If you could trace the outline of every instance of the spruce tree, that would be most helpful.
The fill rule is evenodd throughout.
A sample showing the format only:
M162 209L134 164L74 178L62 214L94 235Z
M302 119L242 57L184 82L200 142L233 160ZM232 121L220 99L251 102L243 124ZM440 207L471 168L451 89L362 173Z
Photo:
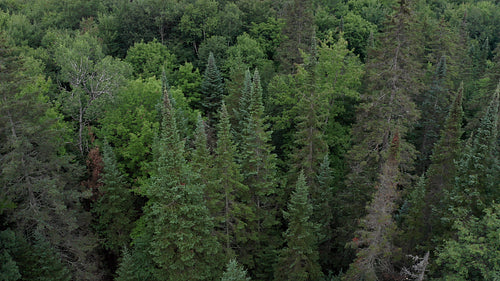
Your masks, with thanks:
M300 172L295 189L290 198L287 211L283 211L284 216L288 222L288 227L284 235L287 246L280 251L280 257L275 270L275 280L296 280L300 281L304 280L319 280L322 276L321 268L318 262L319 257L315 232L317 226L309 220L312 214L312 206L309 197L309 192L305 177L304 172Z
M393 217L393 213L396 209L396 201L399 196L397 191L401 173L399 169L401 144L399 134L396 132L390 145L388 158L384 164L378 182L375 186L376 191L370 204L367 209L368 213L361 223L361 229L357 231L350 245L357 249L357 258L351 265L343 280L364 280L368 281L383 280L396 280L397 274L395 271L393 259L398 250L394 243L397 227Z
M373 188L377 183L390 154L391 140L398 134L400 153L398 164L403 172L398 180L398 184L403 188L409 185L411 176L409 172L413 169L413 161L415 153L414 147L408 142L407 137L409 131L415 123L419 115L413 100L422 88L421 77L421 65L417 59L420 52L418 48L418 31L415 27L415 22L410 1L403 0L398 3L397 9L388 22L387 27L380 39L380 47L369 52L365 88L357 114L357 120L352 130L352 147L346 156L349 169L346 181L347 186L340 195L343 203L340 214L342 221L337 231L345 236L341 238L346 242L352 239L352 234L356 226L355 222L366 215L365 207L376 190Z
M274 232L278 223L276 219L276 188L277 184L276 167L276 156L272 153L271 134L265 121L264 108L262 101L262 89L258 70L255 70L247 101L242 101L241 105L247 104L245 113L246 117L240 122L242 130L239 151L243 181L250 191L244 201L254 216L248 216L246 223L247 236L239 251L240 260L254 275L260 278L269 278L272 273L272 266L276 258L274 249L279 243ZM268 266L256 266L261 263Z
M220 107L224 94L224 88L223 79L219 70L216 64L214 56L212 52L210 52L206 68L204 73L204 77L201 84L201 92L203 96L201 103L202 108L205 115L208 118L210 126L214 126L217 121L216 114Z
M462 152L457 165L457 172L453 190L446 194L445 198L451 203L452 216L448 213L447 217L451 223L458 219L471 215L480 218L484 209L490 206L500 196L500 192L498 188L498 182L500 182L500 166L498 158L499 149L498 142L499 98L500 90L500 82L495 92L476 132L470 139L470 141Z
M184 142L180 140L176 125L174 109L171 104L169 94L165 90L162 112L162 126L159 139L155 145L156 161L156 169L149 183L144 188L143 192L149 200L144 208L144 214L139 222L136 237L138 239L150 237L146 242L146 254L150 254L157 269L153 271L157 280L207 280L214 279L219 273L220 261L220 246L212 234L213 224L203 198L203 187L197 179L198 174L194 172L184 158Z
M238 249L238 242L248 240L244 233L245 220L250 220L255 215L248 205L242 204L242 197L248 193L248 187L242 184L242 177L240 173L239 166L236 162L236 148L233 142L229 117L225 104L223 101L219 114L220 120L218 125L217 140L217 146L215 150L214 169L215 180L211 185L210 189L211 193L211 200L215 201L213 205L214 209L212 211L215 218L216 226L219 230L219 234L224 251L227 257L234 256L234 249Z
M446 81L447 71L446 56L442 56L437 65L433 80L429 89L417 100L421 100L420 108L422 112L425 112L417 123L416 128L418 130L416 147L419 148L418 167L417 172L423 173L430 164L430 158L433 147L434 144L438 141L440 132L446 115L446 109L449 105L449 96Z
M119 170L117 166L117 162L111 147L106 143L102 146L103 154L103 161L104 167L102 173L102 177L99 181L103 184L99 187L99 197L94 204L92 211L96 214L97 218L96 228L98 233L102 239L101 244L107 249L118 255L122 247L128 245L135 215L133 203L134 203L132 195L125 177Z
M421 221L425 227L420 230L422 235L422 242L427 243L430 247L426 250L432 250L432 243L430 243L433 237L442 235L443 229L441 226L441 219L448 211L442 201L444 194L452 190L454 185L454 180L457 173L455 164L461 149L462 122L463 116L462 102L463 96L463 85L461 85L451 106L438 142L435 146L433 152L431 159L431 164L426 174L427 180L425 186L425 201L426 203L420 213Z

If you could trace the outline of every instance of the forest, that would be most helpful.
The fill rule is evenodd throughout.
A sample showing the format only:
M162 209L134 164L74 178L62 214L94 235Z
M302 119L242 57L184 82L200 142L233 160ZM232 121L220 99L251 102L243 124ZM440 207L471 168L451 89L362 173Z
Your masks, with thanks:
M0 0L0 280L108 281L216 280L227 281L289 280L304 281L500 280L500 141L499 130L500 58L500 0Z

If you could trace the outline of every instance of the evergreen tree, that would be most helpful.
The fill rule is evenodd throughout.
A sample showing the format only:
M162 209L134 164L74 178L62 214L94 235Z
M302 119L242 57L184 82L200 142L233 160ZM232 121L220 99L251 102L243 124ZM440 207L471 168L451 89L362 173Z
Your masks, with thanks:
M247 272L243 268L241 265L239 265L235 259L232 259L228 262L226 270L223 274L221 281L250 281L251 279L247 276Z
M243 182L249 189L249 197L245 198L246 205L251 209L254 216L248 216L246 220L247 237L239 252L240 261L256 276L260 278L269 278L272 273L272 267L276 258L274 249L279 243L276 238L276 227L278 223L276 217L276 187L277 183L276 168L276 156L272 153L271 134L265 121L264 108L262 101L262 89L258 70L255 70L247 101L241 101L241 106L247 103L247 111L240 111L247 116L241 122L242 131L240 149L240 159ZM268 266L258 266L260 264Z
M83 209L80 203L87 199L79 183L84 171L75 161L70 152L66 150L64 142L70 138L68 127L54 108L50 106L47 96L51 87L50 80L46 80L41 73L41 65L30 57L21 57L18 51L7 44L4 35L0 33L0 114L0 198L0 224L4 227L9 226L29 244L36 245L36 240L42 241L47 253L60 256L63 263L70 268L73 280L87 280L93 278L96 268L92 250L96 247L95 239L90 231L90 214ZM41 264L34 264L34 271Z
M483 210L491 205L493 201L500 197L500 192L497 185L500 181L500 165L498 159L498 153L499 149L498 142L499 99L500 89L500 82L481 121L480 126L475 134L471 137L470 142L462 152L458 164L458 170L455 178L454 189L447 193L445 197L451 203L452 216L449 222L453 222L457 219L472 215L476 217L480 218ZM446 218L450 218L448 211Z
M196 178L200 175L194 173L184 158L184 142L180 140L176 126L175 115L168 92L165 90L162 112L162 127L160 137L153 151L158 154L156 158L156 170L143 192L149 200L144 209L144 214L139 223L137 239L141 240L151 235L150 239L146 241L146 253L150 254L157 269L153 271L157 280L206 280L216 278L221 260L218 256L220 252L220 246L212 234L213 223L209 216L208 210L203 200L203 187Z
M223 79L219 70L216 64L214 56L212 52L210 52L208 60L203 79L201 85L201 92L203 96L201 103L202 108L204 113L207 117L209 121L209 125L211 126L215 125L217 119L215 114L220 107L224 94L224 86Z
M332 170L330 164L329 156L327 153L324 157L319 169L317 180L318 184L316 188L311 188L311 201L313 208L313 212L310 220L318 225L318 229L317 233L319 245L320 262L323 268L330 268L334 267L332 254L333 256L334 231L333 231L335 220L335 203L334 198L336 191L334 185L334 179Z
M309 51L309 47L311 46L312 35L314 32L313 1L309 0L293 0L285 2L284 13L283 15L285 23L282 30L282 35L284 39L281 43L278 51L278 55L282 69L286 73L293 73L297 70L296 65L303 63L301 51Z
M370 204L367 209L368 213L361 223L361 228L351 242L351 246L358 249L357 258L351 265L345 276L344 280L365 280L370 281L381 280L397 280L397 274L395 271L393 258L397 253L398 250L394 243L397 227L392 215L396 208L396 201L399 197L397 187L399 183L401 173L399 169L400 161L399 154L401 149L399 134L396 132L391 143L388 157L383 166L379 180L375 187L376 191Z
M115 254L118 254L123 246L129 244L130 234L132 229L135 213L133 204L134 202L124 175L119 171L113 151L109 144L105 143L102 147L103 153L103 162L104 166L101 180L99 181L103 184L99 187L99 198L94 204L93 211L97 216L97 221L96 228L98 233L102 239L102 245L107 249L111 251Z
M288 206L288 210L283 212L284 216L288 222L288 227L284 235L287 246L280 251L280 258L275 271L275 280L317 280L323 276L318 261L319 257L315 232L317 226L309 220L312 214L312 206L309 200L309 192L304 173L300 172L295 189L291 196Z
M445 119L449 96L446 84L447 69L446 62L446 56L442 56L437 65L433 80L429 89L418 99L421 100L420 109L424 113L416 126L416 130L419 130L416 145L419 149L418 167L417 171L421 173L426 170L430 163L430 157L433 146L438 140L442 125Z
M237 249L239 240L245 241L247 238L243 233L245 224L244 220L250 220L255 215L250 208L242 203L242 196L248 193L248 187L242 184L242 177L240 173L239 166L236 162L236 148L232 140L230 121L228 112L224 102L219 113L220 120L218 125L216 155L214 161L214 174L216 178L211 187L211 200L215 201L213 213L215 217L216 225L220 230L221 242L224 246L224 250L227 257L230 257L234 255L233 249Z
M443 246L439 248L437 263L440 269L439 273L443 276L442 280L455 280L459 281L472 280L497 280L500 276L500 244L498 237L500 234L500 204L494 203L484 210L484 215L482 218L472 217L455 221L454 228L457 233L456 238L447 240Z
M410 1L402 0L387 24L387 28L380 38L380 47L369 53L364 93L357 114L357 121L352 130L352 136L353 144L346 157L350 169L346 181L347 188L340 194L342 203L341 214L342 221L337 231L343 235L342 239L347 242L352 239L352 234L356 225L352 223L365 216L365 207L376 190L373 189L379 178L390 154L391 141L398 133L398 142L400 150L400 157L397 162L402 173L398 179L398 184L403 188L408 187L410 178L409 172L413 169L413 161L416 149L407 141L407 134L417 119L419 114L413 101L422 87L421 80L421 66L416 58L420 53L418 41L418 31L415 27Z
M422 234L422 238L421 242L429 243L427 250L432 250L432 237L439 237L443 232L440 219L448 210L443 206L447 206L442 201L445 192L449 192L453 189L454 181L456 175L456 168L454 163L457 159L461 148L462 123L463 115L462 105L463 93L463 85L461 85L451 106L443 128L439 142L435 145L431 160L431 164L426 174L427 180L425 186L425 204L419 215L421 222L425 227L420 230Z

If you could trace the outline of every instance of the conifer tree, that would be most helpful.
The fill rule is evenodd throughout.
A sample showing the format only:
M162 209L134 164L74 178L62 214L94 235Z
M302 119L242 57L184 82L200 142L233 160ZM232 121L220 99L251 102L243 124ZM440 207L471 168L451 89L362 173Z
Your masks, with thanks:
M93 212L97 215L97 223L96 228L98 233L101 237L104 248L110 250L118 255L123 246L129 243L130 233L132 229L135 212L133 206L133 198L130 192L128 184L124 176L119 170L117 166L117 162L111 147L106 143L102 146L103 154L103 161L104 167L102 173L102 177L99 181L103 184L99 187L99 197L93 208Z
M250 281L251 279L247 276L247 272L243 268L235 259L232 259L228 262L226 270L223 274L221 281Z
M212 211L215 217L216 227L220 229L221 243L227 257L230 257L234 255L233 249L237 248L238 240L246 241L247 237L242 233L245 225L244 219L248 219L254 216L252 210L241 202L243 196L248 193L248 187L242 184L242 177L240 173L239 166L236 162L236 148L232 140L230 121L228 111L223 101L219 114L220 120L218 125L217 140L217 146L215 150L214 169L215 180L212 184L211 188L211 200L215 201Z
M451 218L448 211L449 223L453 223L456 219L463 219L464 217L472 215L478 218L482 217L482 211L491 205L500 195L498 184L500 180L500 166L498 158L499 149L498 142L499 98L500 89L500 82L495 92L476 132L470 139L470 141L462 152L459 160L457 163L457 173L455 178L454 189L444 196L449 202L452 211Z
M211 126L215 125L217 119L216 114L221 105L224 93L224 88L223 79L219 70L216 64L214 56L212 52L210 52L208 60L203 79L201 85L201 92L203 96L201 103L202 108L205 115L208 119Z
M288 228L284 235L287 246L280 251L280 257L275 272L275 280L279 281L284 280L318 280L322 275L321 269L318 262L319 257L315 232L317 226L309 220L312 214L312 206L309 200L309 192L304 173L300 172L295 189L291 196L288 206L288 210L283 212L284 216L288 222Z
M422 242L426 241L430 242L432 237L439 236L443 230L440 226L440 218L443 217L448 210L444 208L445 204L441 201L445 192L449 192L453 189L454 181L456 175L456 168L454 163L457 159L461 149L461 143L463 111L462 107L463 91L463 83L459 89L451 106L442 131L441 132L441 138L435 146L431 159L431 164L426 174L427 182L426 180L425 206L421 213L425 228L421 230L424 233ZM426 250L432 250L431 248Z
M410 1L402 0L387 24L387 28L380 39L380 48L373 50L369 53L366 77L366 84L361 104L358 108L356 124L353 126L352 135L353 144L346 157L350 169L346 181L347 188L340 194L343 205L340 209L342 221L338 232L346 236L342 238L347 242L352 239L353 222L365 216L365 207L376 190L373 189L383 171L384 166L390 154L391 140L398 134L398 141L400 149L400 157L397 162L402 172L397 183L403 188L409 185L410 176L408 172L412 170L415 151L414 147L407 141L407 134L417 119L419 114L413 100L422 87L421 80L421 66L417 59L419 52L418 45L418 31L415 27Z
M396 201L399 195L398 194L397 186L399 183L401 173L399 169L400 161L399 154L401 149L400 139L397 130L392 140L387 160L383 165L379 180L375 187L376 191L370 204L367 209L368 213L361 223L361 228L351 242L351 246L358 249L357 258L351 265L345 276L344 280L365 280L369 281L382 280L396 280L397 274L395 271L392 259L398 250L394 244L394 238L396 234L397 227L392 215L396 208Z
M282 69L286 73L292 73L296 71L296 65L303 63L302 58L301 51L308 51L311 44L312 35L314 31L313 1L309 0L295 0L291 1L287 1L285 5L284 16L285 23L282 30L282 34L286 39L282 41L278 51L278 56L281 62Z
M313 212L311 216L311 221L317 224L318 228L317 232L320 257L320 262L323 268L331 268L334 266L332 257L333 253L332 249L333 247L334 233L333 229L335 221L334 197L336 191L334 185L334 179L331 166L330 165L329 154L326 153L320 166L317 178L318 185L310 189L311 196L311 201L313 208Z
M220 246L212 234L213 224L203 199L203 187L197 179L199 175L193 171L184 158L184 142L180 140L176 126L175 115L168 92L164 91L162 116L162 126L159 139L155 145L156 161L156 169L148 185L144 187L144 193L149 200L144 208L144 214L138 224L137 239L150 236L146 243L146 254L150 254L157 268L153 271L157 280L210 280L217 276L221 260L218 255L220 254Z
M247 235L246 242L239 253L240 261L255 275L269 276L272 272L271 266L275 261L274 249L280 242L275 240L276 235L275 230L278 223L276 219L276 156L272 153L271 134L265 121L264 108L262 101L262 89L258 70L255 70L247 101L242 101L241 105L247 104L247 111L242 111L246 116L241 122L242 131L240 149L240 159L243 182L249 189L249 197L244 200L251 210L255 217L247 217ZM257 267L258 263L268 265Z
M417 138L417 146L419 150L418 168L417 171L421 173L426 170L430 163L430 157L434 143L437 142L446 114L446 109L449 103L449 96L446 81L447 71L446 56L442 56L437 64L435 73L430 87L419 99L421 102L420 108L422 112L425 112L417 124L415 129L419 130Z

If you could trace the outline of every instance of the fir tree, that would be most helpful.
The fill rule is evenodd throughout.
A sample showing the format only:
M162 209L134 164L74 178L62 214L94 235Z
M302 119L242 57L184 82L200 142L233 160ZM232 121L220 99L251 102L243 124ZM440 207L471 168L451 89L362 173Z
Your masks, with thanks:
M210 52L208 60L203 79L201 85L201 92L203 96L201 103L202 108L204 113L207 117L212 127L217 121L216 114L217 110L220 108L224 93L224 88L223 79L219 70L216 64L214 56L212 52Z
M425 204L420 214L421 222L425 227L421 231L423 241L429 243L433 237L442 235L443 230L441 226L440 218L443 217L448 210L444 208L445 204L441 201L445 192L449 192L453 189L454 181L456 175L456 168L454 163L457 159L461 148L462 123L463 115L462 105L463 93L463 85L461 85L451 106L438 142L435 146L431 159L431 164L426 174L427 180L425 186ZM426 250L432 250L432 246Z
M449 96L446 84L447 69L446 62L446 56L442 56L436 68L435 74L429 90L425 91L421 98L422 100L420 108L424 113L416 126L419 131L417 138L417 146L420 152L418 162L418 167L417 172L421 173L426 170L430 163L430 156L434 145L438 140L442 125L445 119Z
M291 196L288 206L288 210L283 212L284 216L288 222L288 227L284 235L287 246L280 251L280 258L275 271L275 280L318 280L322 275L321 269L318 262L319 257L315 232L317 226L309 220L312 214L312 206L309 200L309 192L304 173L300 172L295 189Z

